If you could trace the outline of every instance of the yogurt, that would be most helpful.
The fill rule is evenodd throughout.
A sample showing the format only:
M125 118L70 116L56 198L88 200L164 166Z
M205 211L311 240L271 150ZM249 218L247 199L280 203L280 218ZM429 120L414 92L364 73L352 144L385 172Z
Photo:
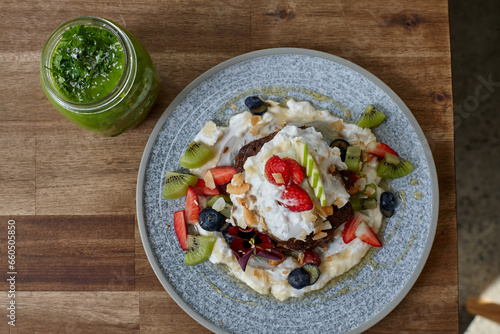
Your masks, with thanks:
M244 182L249 184L250 188L247 192L237 195L231 194L233 209L229 223L244 228L248 227L244 215L244 206L254 214L258 226L252 226L259 231L270 235L275 239L286 241L292 238L304 240L308 235L331 228L328 221L318 215L315 209L301 212L292 212L278 202L284 187L271 184L264 175L265 163L274 155L284 158L298 159L292 144L293 140L299 140L308 144L309 151L315 156L322 178L326 195L326 205L341 208L349 201L350 196L338 175L328 172L334 169L341 171L348 168L340 157L340 149L330 147L320 129L328 131L329 137L346 139L352 145L357 145L364 149L369 142L377 140L370 129L361 128L333 115L327 110L318 110L308 102L301 102L289 99L284 107L273 101L266 101L269 106L268 110L262 117L246 112L231 117L228 127L221 127L209 121L193 139L208 146L214 154L213 158L201 168L190 171L202 179L207 170L216 166L233 165L235 156L243 145L278 131L272 140L264 144L259 152L245 161L243 174ZM357 239L346 245L341 238L343 226L335 232L334 240L326 247L321 255L320 277L316 283L301 289L295 289L290 286L287 279L290 272L300 266L297 260L291 256L278 265L272 267L267 259L251 258L244 272L220 232L209 260L213 263L225 264L233 275L261 294L271 294L279 300L285 300L291 297L299 297L310 291L321 289L333 278L346 272L361 260L371 246ZM366 184L373 183L378 186L380 179L375 173L379 162L375 159L365 163L361 172L367 176L360 178L355 185L362 189ZM378 209L364 211L370 218L369 224L376 233L380 229L382 216ZM299 186L308 192L311 198L315 198L314 193L306 178ZM381 194L384 190L378 189L377 193ZM201 230L202 234L209 233Z

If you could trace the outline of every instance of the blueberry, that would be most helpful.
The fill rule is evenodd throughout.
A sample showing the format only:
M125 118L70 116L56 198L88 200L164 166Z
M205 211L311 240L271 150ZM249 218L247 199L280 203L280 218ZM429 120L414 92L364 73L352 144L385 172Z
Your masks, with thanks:
M222 214L213 209L209 207L208 207L203 210L202 211L199 216L199 223L201 227L205 230L210 231L216 231L220 229L224 224L226 219Z
M391 217L393 214L394 210L396 206L396 198L393 193L389 192L385 192L381 194L380 201L380 208L382 213L387 217Z
M301 289L309 285L310 283L310 276L308 272L305 269L301 268L297 268L293 270L289 273L288 279L289 285L296 289Z
M220 229L220 231L229 246L231 243L235 238L235 237L229 234L229 229L232 225L228 223L225 223Z
M245 104L252 114L256 115L260 115L264 114L267 110L267 105L260 97L256 96L250 96L245 99Z

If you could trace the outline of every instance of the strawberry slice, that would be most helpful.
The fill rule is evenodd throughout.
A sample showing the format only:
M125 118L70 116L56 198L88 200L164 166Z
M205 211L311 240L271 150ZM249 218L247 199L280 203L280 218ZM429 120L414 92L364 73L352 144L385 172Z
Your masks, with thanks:
M204 196L214 196L219 194L219 190L218 192L217 188L211 189L207 187L206 188L205 181L202 179L198 179L198 180L195 186L194 185L194 190L196 193L196 194Z
M364 222L361 222L355 232L356 237L357 237L364 242L369 244L375 247L382 247L382 245L377 236L371 228L371 227Z
M369 217L365 215L358 212L357 211L354 215L345 225L342 237L345 244L349 243L356 238L356 231L361 222L368 221Z
M174 213L174 226L176 235L180 245L181 249L185 251L187 250L187 226L185 220L185 212L183 211L178 211Z
M212 168L209 170L212 174L213 179L216 186L225 184L231 181L232 177L237 173L237 169L235 167L227 166L219 166Z
M185 211L185 215L186 221L187 223L192 225L197 223L200 212L199 203L198 198L194 189L191 185L188 188L186 202Z
M291 174L291 176L292 182L298 185L299 184L303 181L304 176L304 172L301 165L295 160L291 158L285 158L281 160L283 160L287 166Z
M290 183L291 175L290 171L287 165L283 159L276 155L274 155L265 163L265 173L268 181L275 185L287 185Z
M314 207L311 199L306 191L299 186L294 184L290 185L286 186L283 192L279 201L280 203L291 211L296 212L300 212L310 210Z
M366 152L381 158L386 157L384 156L388 153L398 156L399 156L394 150L384 143L372 141L374 142L371 142L367 145Z

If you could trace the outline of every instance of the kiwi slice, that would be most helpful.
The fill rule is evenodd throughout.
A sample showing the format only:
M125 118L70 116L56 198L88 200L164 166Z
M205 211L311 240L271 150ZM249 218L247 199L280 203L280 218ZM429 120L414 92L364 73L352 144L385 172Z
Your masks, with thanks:
M370 128L378 126L386 117L386 115L381 112L372 106L373 105L368 105L367 107L359 119L356 124L357 125L364 128Z
M359 211L364 210L373 209L377 208L377 200L373 197L362 198L360 197L351 197L350 202L354 211Z
M220 198L224 198L225 202L226 202L225 207L219 212L225 216L226 217L230 219L233 206L229 196L220 194L212 197L208 200L207 205L208 207L212 207L215 202Z
M167 172L166 175L165 182L162 195L166 200L170 200L179 198L185 196L187 193L188 186L193 186L197 183L198 179L196 176L191 175L172 172Z
M310 281L309 285L315 284L321 274L319 267L313 264L306 264L301 268L307 271L310 277Z
M377 176L387 179L393 179L405 176L411 173L413 169L413 165L408 161L404 159L389 153L387 153L384 158L380 162L377 171Z
M361 153L361 148L358 146L349 146L346 151L346 155L345 162L349 171L357 172L360 171Z
M180 166L187 168L192 169L201 167L213 157L213 153L204 145L198 142L192 141L188 147L186 151L180 160Z
M214 245L216 241L216 237L210 236L200 236L187 235L187 250L185 256L185 265L195 265L203 262L207 260L210 256L212 252Z

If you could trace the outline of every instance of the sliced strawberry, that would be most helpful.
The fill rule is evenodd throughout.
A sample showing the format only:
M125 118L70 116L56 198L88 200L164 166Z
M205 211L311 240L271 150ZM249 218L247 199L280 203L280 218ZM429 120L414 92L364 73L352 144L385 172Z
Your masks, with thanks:
M176 234L181 248L185 251L187 250L187 226L185 220L185 212L183 211L178 211L174 213L174 224L175 232Z
M317 266L319 266L321 263L321 258L319 254L315 252L310 250L306 250L304 253L304 260L303 260L305 264L313 264Z
M306 191L299 186L294 184L286 186L279 200L280 203L291 211L296 212L300 212L310 210L314 207L311 199Z
M265 173L268 181L275 185L289 185L291 178L291 174L287 164L286 165L285 161L278 156L274 155L266 162L265 169Z
M212 174L213 179L216 186L225 184L231 181L232 177L237 173L237 169L235 167L227 166L217 166L219 167L214 167L209 170Z
M212 189L206 187L205 182L203 179L198 179L198 180L195 186L194 185L194 190L196 193L196 194L204 196L214 196L218 194L219 194L219 192L216 188Z
M384 143L378 142L372 141L374 142L371 142L367 145L366 152L376 156L382 158L388 153L398 156L398 155L394 150Z
M358 212L357 211L354 215L345 225L342 238L345 244L349 243L356 238L356 231L361 222L368 221L369 219L370 218L365 215Z
M377 236L374 232L371 227L364 222L362 222L358 227L355 232L356 237L357 237L364 242L369 244L375 247L382 247L382 245Z
M301 165L295 160L291 158L285 158L281 160L283 160L287 166L291 174L291 176L292 182L298 185L299 184L303 181L304 176L304 172Z
M186 202L185 210L185 214L186 222L189 224L196 224L198 221L198 219L200 211L198 198L194 189L191 185L188 188Z

